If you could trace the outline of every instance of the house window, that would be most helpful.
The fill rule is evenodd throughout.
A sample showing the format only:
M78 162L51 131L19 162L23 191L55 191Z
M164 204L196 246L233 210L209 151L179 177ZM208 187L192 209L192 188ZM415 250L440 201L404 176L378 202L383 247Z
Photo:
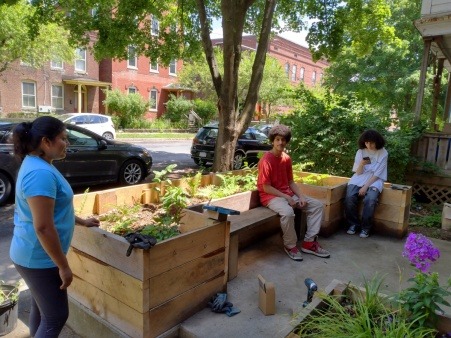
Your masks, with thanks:
M137 90L135 87L129 87L128 89L128 93L131 94L135 94Z
M51 69L63 69L63 64L62 60L51 60Z
M300 70L300 80L303 81L304 81L305 71L304 67L301 67Z
M157 110L158 100L158 91L155 89L151 89L149 95L149 110L155 111Z
M176 60L172 60L170 63L169 68L169 74L172 75L176 75L176 64L177 64Z
M290 67L289 63L287 62L285 65L285 72L287 76L288 77L289 77Z
M159 32L159 21L156 17L152 15L151 18L151 35L158 36Z
M137 63L136 48L133 46L129 46L128 49L128 57L127 64L128 68L137 68Z
M36 86L34 82L22 82L22 107L27 108L36 108Z
M159 71L158 66L158 62L156 61L151 61L150 64L150 71L153 72L157 72Z
M78 48L76 49L75 66L75 71L82 72L86 72L86 49Z
M291 79L292 81L296 81L297 65L293 65L291 73Z
M316 84L316 71L313 71L312 76L312 83L315 84Z
M61 85L52 85L52 91L51 95L52 107L56 109L63 109L63 86Z

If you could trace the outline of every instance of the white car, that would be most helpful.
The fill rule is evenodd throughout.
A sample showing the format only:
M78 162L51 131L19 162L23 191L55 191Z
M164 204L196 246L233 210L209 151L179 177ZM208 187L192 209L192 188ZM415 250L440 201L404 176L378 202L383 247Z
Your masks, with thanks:
M91 113L69 113L58 116L59 119L66 123L74 124L89 130L107 139L111 140L116 138L116 134L114 125L111 116L99 114Z

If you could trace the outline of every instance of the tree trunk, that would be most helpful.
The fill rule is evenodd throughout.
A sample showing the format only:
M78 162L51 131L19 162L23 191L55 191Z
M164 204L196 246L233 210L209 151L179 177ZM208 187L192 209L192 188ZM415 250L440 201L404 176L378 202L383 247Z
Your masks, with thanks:
M215 58L209 33L210 29L207 19L204 0L197 0L202 33L202 40L205 54L218 98L219 122L219 129L214 158L213 171L223 172L232 169L235 148L238 138L251 123L258 97L258 93L262 79L273 16L277 0L266 0L261 31L258 39L258 44L248 92L241 112L238 108L238 97L237 92L238 74L241 58L241 44L245 18L248 10L255 0L237 0L233 1L221 0L223 35L223 46L224 68L222 78L219 72Z

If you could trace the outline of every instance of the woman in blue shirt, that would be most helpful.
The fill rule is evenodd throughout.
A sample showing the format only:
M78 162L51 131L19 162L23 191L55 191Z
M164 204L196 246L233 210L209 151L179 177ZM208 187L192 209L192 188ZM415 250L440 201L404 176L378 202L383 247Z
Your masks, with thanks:
M10 251L10 256L16 268L30 289L32 297L29 326L31 337L58 337L68 317L68 308L67 287L71 284L73 276L66 257L73 234L75 223L86 227L99 226L99 221L93 218L84 220L74 215L73 192L68 182L52 164L53 160L63 159L66 155L67 133L63 122L53 117L43 115L32 122L23 122L16 126L13 133L14 152L22 161L16 183L14 222L15 226Z

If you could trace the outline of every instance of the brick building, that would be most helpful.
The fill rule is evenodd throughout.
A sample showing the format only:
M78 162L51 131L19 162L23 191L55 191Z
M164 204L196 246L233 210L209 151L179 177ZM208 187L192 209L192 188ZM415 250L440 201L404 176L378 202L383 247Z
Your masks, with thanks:
M279 60L282 67L293 85L299 84L302 80L307 86L314 86L321 83L324 71L328 64L325 60L320 60L314 63L309 49L301 45L280 36L276 36L269 41L269 44L267 54ZM242 47L247 49L256 50L257 46L257 40L255 35L243 36L242 43ZM212 39L213 45L222 45L222 38L217 39Z

